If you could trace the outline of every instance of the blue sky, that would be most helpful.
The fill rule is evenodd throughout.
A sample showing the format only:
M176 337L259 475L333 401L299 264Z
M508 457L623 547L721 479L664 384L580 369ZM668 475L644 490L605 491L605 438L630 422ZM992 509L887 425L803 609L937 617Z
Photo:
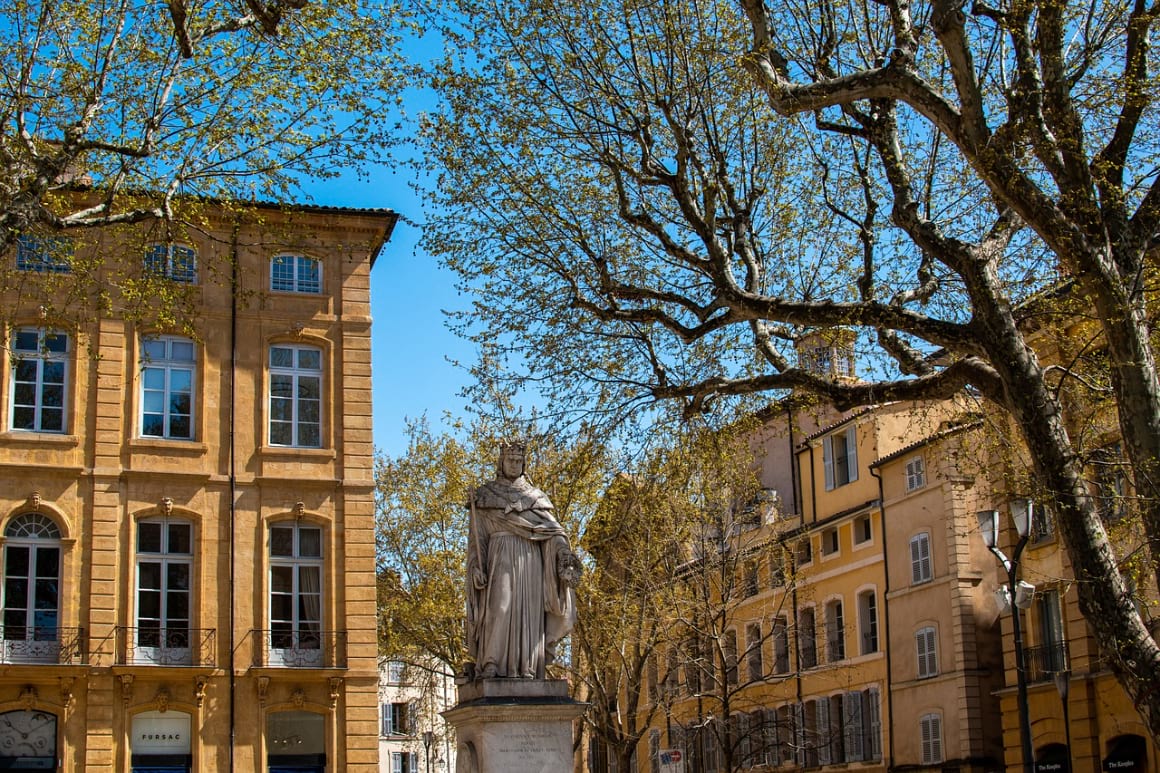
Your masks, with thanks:
M418 247L423 214L417 194L409 187L410 173L374 170L368 180L343 179L309 186L317 205L392 209L414 222L400 220L391 239L377 259L371 278L374 427L375 446L381 451L396 457L406 451L405 419L427 415L433 427L438 428L446 411L462 418L465 401L456 395L468 378L465 372L448 362L449 357L470 365L474 360L474 348L449 331L442 310L465 306L468 300L456 293L454 276Z

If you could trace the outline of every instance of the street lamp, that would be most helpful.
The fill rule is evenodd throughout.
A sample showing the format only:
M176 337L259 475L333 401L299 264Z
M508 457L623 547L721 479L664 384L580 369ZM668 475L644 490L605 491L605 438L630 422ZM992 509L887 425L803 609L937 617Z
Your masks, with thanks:
M1072 773L1071 739L1069 715L1069 689L1071 674L1070 669L1063 669L1056 672L1054 676L1054 682L1061 699L1063 712L1063 718L1065 730L1065 742L1067 749L1067 768L1066 773Z
M1025 773L1033 773L1033 763L1025 665L1020 610L1031 606L1035 586L1018 579L1019 563L1021 555L1028 542L1033 522L1033 502L1027 499L1015 499L1010 502L1010 511L1019 539L1015 546L1013 556L1009 559L998 546L999 524L999 510L984 510L977 513L978 525L986 546L999 561L1007 574L1007 582L996 594L999 605L1000 614L1011 608L1014 641L1021 748Z
M426 773L431 773L431 748L434 738L434 733L429 730L423 732L422 736L426 754Z

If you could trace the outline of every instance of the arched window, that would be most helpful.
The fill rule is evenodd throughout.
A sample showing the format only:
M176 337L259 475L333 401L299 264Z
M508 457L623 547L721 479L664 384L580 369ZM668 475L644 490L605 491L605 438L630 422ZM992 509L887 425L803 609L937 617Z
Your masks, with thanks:
M57 717L44 711L32 710L17 710L0 713L0 769L55 769L57 765Z
M60 623L61 531L55 522L41 513L24 513L12 519L5 530L3 605L3 625L4 655L11 662L56 663L60 656Z

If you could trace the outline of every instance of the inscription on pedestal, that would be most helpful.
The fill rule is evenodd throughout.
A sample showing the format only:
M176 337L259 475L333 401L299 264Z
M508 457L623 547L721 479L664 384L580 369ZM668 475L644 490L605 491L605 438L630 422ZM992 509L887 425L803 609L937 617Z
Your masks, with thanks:
M506 727L501 731L497 732L489 750L489 767L509 773L556 773L560 770L561 752L567 755L571 750L562 748L560 733L556 729L538 724L522 727Z

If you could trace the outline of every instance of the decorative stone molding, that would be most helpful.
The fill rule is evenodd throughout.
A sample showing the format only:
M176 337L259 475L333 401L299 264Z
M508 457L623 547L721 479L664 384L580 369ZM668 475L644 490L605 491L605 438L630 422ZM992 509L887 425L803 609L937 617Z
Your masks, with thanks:
M208 682L208 678L203 675L195 676L195 685L194 692L196 705L199 709L203 707Z
M166 496L161 499L157 507L158 511L163 515L167 517L172 516L174 502L171 497Z
M31 710L36 707L38 700L38 693L36 687L27 684L22 690L20 696L20 700L26 710Z
M257 685L258 697L260 706L264 708L267 704L268 690L270 682L270 678L267 676L260 676L257 681Z
M59 691L61 704L65 707L66 710L72 708L74 698L73 691L73 687L76 680L72 677L61 677L59 680Z
M300 321L296 321L291 324L290 330L290 334L297 338L301 338L304 330L305 325Z
M329 679L330 692L329 696L331 709L337 709L339 699L342 691L344 680L340 677L333 677Z
M304 502L299 501L294 504L293 509L293 513L296 519L300 518L304 515L305 511L305 507Z
M121 674L120 678L122 694L123 705L128 706L132 699L134 675L130 674Z
M29 496L27 500L28 506L33 512L38 512L42 502L42 497L39 491L33 491Z
M292 694L292 700L296 708L301 709L305 706L306 698L305 691L301 688L296 688Z
M168 688L163 686L164 687L159 688L155 697L156 710L161 713L165 713L169 710L170 694Z

